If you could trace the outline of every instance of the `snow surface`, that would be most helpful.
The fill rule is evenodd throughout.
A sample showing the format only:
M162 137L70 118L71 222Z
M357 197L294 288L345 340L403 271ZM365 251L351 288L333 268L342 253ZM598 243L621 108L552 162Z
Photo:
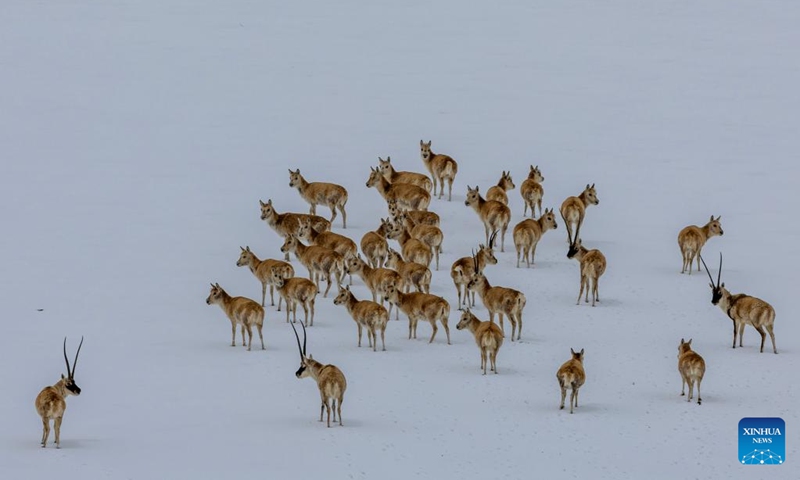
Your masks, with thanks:
M134 2L5 0L0 8L0 93L2 302L0 385L0 477L5 478L248 478L653 478L796 478L791 465L762 470L737 464L737 423L744 416L780 416L787 422L788 464L798 454L798 328L792 303L800 231L792 215L800 201L797 186L800 8L796 2L633 2L629 1L389 2L138 1ZM515 269L510 230L499 265L486 271L491 282L523 290L528 297L522 343L505 342L498 356L499 375L480 376L478 352L470 333L458 331L455 304L450 319L452 346L445 345L443 331L428 345L429 325L420 324L418 341L408 340L406 319L389 324L386 353L356 347L356 329L344 309L320 297L308 347L317 359L338 365L347 375L343 426L329 429L317 422L318 395L313 381L295 379L298 357L291 329L275 309L267 307L266 352L229 347L229 322L218 307L204 304L210 282L218 282L232 294L258 298L261 287L246 269L234 266L242 245L262 256L279 257L280 238L259 218L258 200L272 198L279 211L307 212L307 206L289 186L287 168L299 168L311 180L335 181L349 188L349 229L334 228L358 240L387 213L376 191L364 187L369 167L388 154L398 169L423 171L417 148L421 138L460 162L452 202L432 201L446 234L441 271L434 272L433 291L456 303L448 266L483 240L483 227L463 202L467 184L487 189L509 168L519 187L531 163L542 167L547 208L595 182L601 205L589 208L581 237L608 257L599 307L577 306L578 265L567 258L563 221L539 243L535 269ZM743 349L731 350L731 322L713 305L705 273L682 277L676 236L684 225L704 223L710 214L721 215L725 236L711 239L704 250L715 266L719 250L725 253L723 279L731 290L760 296L775 306L778 354L758 353L758 334L748 326ZM40 424L32 400L64 371L60 346L65 335L72 353L82 334L86 339L75 376L83 395L69 398L60 450L39 448ZM680 337L690 338L707 363L702 407L681 398L676 356ZM572 348L585 348L587 378L575 415L560 410L555 372ZM519 189L510 192L514 224L522 219ZM361 299L368 293L358 279L352 288Z

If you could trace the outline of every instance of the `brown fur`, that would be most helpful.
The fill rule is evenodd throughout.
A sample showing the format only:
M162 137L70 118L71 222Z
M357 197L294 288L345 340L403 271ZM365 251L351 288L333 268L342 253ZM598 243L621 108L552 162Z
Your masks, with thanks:
M305 316L304 324L308 326L313 326L315 309L315 298L318 292L318 288L311 280L299 277L285 278L278 269L272 269L272 280L280 295L286 303L286 322L289 323L289 315L291 311L293 317L292 321L296 323L296 313L297 305L300 304L304 310Z
M336 252L328 248L316 245L307 246L301 242L294 235L290 235L286 239L280 250L285 253L293 252L298 260L308 269L309 279L315 282L318 290L320 281L323 276L327 282L327 287L323 295L325 299L331 287L333 278L339 283L342 282L345 270L345 260L343 256Z
M501 235L501 247L500 251L504 253L504 238L510 221L511 215L510 209L505 205L499 202L491 200L485 200L480 194L477 185L474 190L467 186L467 196L465 201L465 205L471 207L479 216L485 227L485 233L486 243L489 244L489 234L493 231L499 231Z
M452 185L458 170L458 166L455 160L449 156L441 154L436 154L430 149L432 141L426 143L420 140L420 147L421 159L433 178L433 195L436 195L437 181L439 186L439 194L438 198L442 199L445 180L448 182L448 201L452 200Z
M470 292L467 287L475 271L475 260L478 264L478 269L482 271L488 265L493 265L497 264L497 260L494 254L492 246L487 247L481 243L477 252L472 256L463 257L455 261L451 268L451 277L457 290L459 310L462 310L462 306L475 307L475 292L471 292L471 304L470 301ZM462 289L463 291L463 302L462 299Z
M497 185L490 187L486 194L486 199L497 201L506 205L508 205L508 197L506 192L515 188L515 185L509 171L509 172L503 171L500 179L497 184Z
M336 305L344 305L351 316L356 323L358 328L358 347L361 347L362 331L362 327L366 328L369 343L375 352L377 345L376 331L380 330L382 338L382 350L385 351L385 331L389 319L389 315L385 307L375 302L366 300L360 301L354 296L349 287L343 288L340 286L338 294L333 303Z
M302 220L298 237L307 240L309 244L324 247L334 251L344 258L357 255L358 248L354 241L347 237L330 231L320 233L312 228L309 220ZM352 277L350 277L350 284L352 284Z
M561 207L560 212L568 233L568 243L572 244L579 235L580 229L585 217L586 208L591 205L598 205L599 201L594 184L591 185L587 184L583 192L578 196L571 196L564 200ZM575 233L573 236L573 223L575 226Z
M432 343L438 330L436 323L437 320L441 323L445 330L447 338L447 344L450 345L450 335L448 323L450 308L449 304L444 298L426 293L414 292L406 294L394 286L389 286L383 298L391 303L395 305L407 315L409 319L409 339L413 338L416 339L416 332L417 324L420 319L427 320L432 326L432 335L428 343Z
M457 330L468 329L473 335L481 353L481 368L486 375L487 357L491 364L490 370L497 374L496 360L496 356L503 343L503 334L501 330L494 322L488 321L481 321L470 312L468 307L462 314L459 322L457 325Z
M307 182L301 174L299 169L293 172L290 168L289 175L290 179L289 186L297 189L303 199L310 204L310 214L316 215L316 205L326 205L331 211L330 223L332 224L337 215L336 208L340 211L342 215L343 228L346 228L346 213L345 208L348 198L348 194L346 189L340 185L323 182Z
M412 218L415 223L429 225L438 227L440 224L440 216L434 212L422 210L407 210L402 208L398 204L396 200L388 200L387 204L390 217L394 222L401 212L404 212L406 216Z
M436 226L421 224L417 223L410 217L402 213L397 218L397 223L404 225L408 233L411 237L420 241L429 247L433 253L436 266L435 268L438 272L439 266L439 256L442 250L442 244L444 235L440 228Z
M403 183L391 183L381 174L379 169L370 167L371 173L366 183L367 188L374 187L386 201L395 200L399 206L406 209L413 210L427 210L430 200L430 193L424 189L415 185Z
M320 232L330 230L331 225L329 221L316 215L289 213L278 214L274 207L270 198L266 204L259 199L261 211L261 219L267 222L268 225L282 237L285 238L290 235L298 235L299 233L301 220L307 218L311 221L312 228ZM285 256L285 260L289 260L288 252Z
M387 240L387 236L393 225L387 220L381 218L381 224L376 230L368 232L363 236L360 243L361 249L368 261L371 267L376 268L380 268L384 263L388 255L389 248Z
M571 389L570 404L570 414L573 414L573 408L578 408L578 395L580 387L585 383L586 376L583 365L584 353L583 349L578 353L571 349L572 358L560 366L556 375L560 386L561 394L561 398L560 409L563 409L566 395L566 389Z
M723 296L717 304L732 320L734 325L733 345L735 349L737 333L739 340L739 347L743 347L743 333L746 325L750 325L758 331L761 337L760 352L763 353L767 333L769 333L773 347L773 352L777 354L774 332L775 309L768 303L758 298L744 294L731 294L722 283L720 287Z
M266 288L268 284L270 288L271 306L275 306L274 299L274 284L272 281L272 268L276 268L280 269L284 278L294 277L294 269L291 264L280 260L270 259L261 260L251 251L249 245L245 248L239 247L242 251L236 265L240 267L247 266L251 272L262 284L262 299L261 306L263 307L265 303ZM278 311L281 310L282 299L279 295Z
M527 215L527 210L530 206L531 212L531 218L535 218L535 206L538 206L540 215L542 215L542 200L544 192L541 182L543 182L544 178L541 173L538 166L535 167L531 165L529 174L526 180L521 184L520 191L521 196L524 202L524 209L523 216Z
M692 338L687 343L682 338L678 350L678 369L682 379L682 387L681 396L685 395L685 387L688 383L689 391L687 401L692 402L694 385L697 384L697 402L699 406L702 402L700 390L700 386L705 372L705 363L702 357L691 349Z
M414 172L404 171L395 171L391 163L390 157L387 157L385 161L379 157L379 167L381 172L384 177L393 184L396 183L402 183L415 185L429 192L431 191L433 185L431 179L426 175Z
M387 268L392 269L398 272L403 280L405 287L405 293L408 293L411 287L415 287L418 292L430 293L431 273L429 268L414 262L406 262L398 251L390 249L384 265Z
M41 446L45 449L50 431L50 422L53 421L55 433L54 443L56 444L56 448L60 448L60 430L66 407L66 398L71 395L80 395L81 390L74 381L74 373L83 338L77 352L71 370L66 351L66 337L64 343L64 354L67 370L67 376L61 375L61 379L53 385L43 388L37 396L35 400L35 407L37 412L41 418L43 430L42 431Z
M393 223L392 228L389 232L388 238L396 240L401 247L401 251L403 258L407 261L418 263L429 268L433 257L433 252L430 246L429 246L422 241L412 237L404 223L397 222Z
M516 265L519 269L521 256L524 259L528 268L534 263L535 252L539 241L545 232L551 229L557 229L557 224L553 210L546 210L538 220L526 219L517 224L513 231L513 235L517 256L517 261Z
M264 308L256 302L246 297L232 297L217 284L212 284L209 295L206 300L207 305L215 304L219 305L231 322L232 330L232 341L231 346L235 346L235 342L236 324L241 325L242 345L245 346L245 331L247 332L249 341L247 345L247 350L250 351L253 338L252 327L256 326L262 345L262 350L265 349L262 332L264 316Z
M589 250L582 246L580 237L575 244L571 246L567 256L575 259L579 262L580 266L581 283L578 298L576 304L581 304L579 303L585 287L586 291L586 297L585 302L588 303L589 292L591 288L592 298L592 305L594 308L596 302L600 302L598 286L600 276L605 272L606 266L606 260L602 252L596 249Z
M331 427L331 411L333 411L333 421L336 422L338 412L339 425L343 426L341 414L341 408L346 387L346 379L342 371L336 366L329 364L325 365L315 361L310 355L302 359L300 368L305 367L302 372L297 375L298 378L305 378L309 376L315 380L318 386L321 398L320 421L323 422L323 411L327 409L327 427Z
M724 234L720 221L721 215L715 219L712 214L708 223L702 227L691 225L684 228L679 232L678 241L682 256L682 275L688 268L688 272L691 276L692 270L692 263L696 258L697 266L697 270L700 271L700 258L701 250L707 240L714 236L721 236Z
M398 286L398 288L403 288L403 282L402 278L398 272L384 268L372 268L359 256L349 258L345 261L348 274L356 274L360 276L371 293L373 302L380 298L381 305L384 305L384 295L389 286ZM392 308L391 303L388 310L391 315ZM399 313L396 314L399 320Z
M522 314L523 310L526 305L526 296L521 292L510 288L502 287L492 287L482 272L478 270L473 275L467 287L470 291L476 291L489 312L490 321L493 321L495 313L499 315L499 322L501 330L504 334L503 315L507 316L512 326L511 341L515 341L515 331L517 332L516 340L520 340L522 328ZM519 327L517 331L517 324Z

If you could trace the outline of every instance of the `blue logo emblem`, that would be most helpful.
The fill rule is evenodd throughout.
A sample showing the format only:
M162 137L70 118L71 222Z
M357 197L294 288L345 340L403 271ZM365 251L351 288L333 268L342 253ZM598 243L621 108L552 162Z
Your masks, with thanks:
M740 463L746 465L779 465L785 463L785 423L783 419L774 417L769 418L747 417L741 419L739 423L739 446L738 451Z

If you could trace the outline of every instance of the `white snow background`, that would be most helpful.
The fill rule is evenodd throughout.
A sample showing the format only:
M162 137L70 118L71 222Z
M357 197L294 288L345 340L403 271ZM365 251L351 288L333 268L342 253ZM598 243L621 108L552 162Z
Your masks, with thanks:
M339 2L7 0L0 7L1 266L0 471L1 478L379 478L794 478L798 440L798 326L792 300L798 265L798 158L800 7L796 2L686 1ZM383 200L364 185L371 165L389 154L399 170L424 171L419 155L420 138L460 162L452 202L432 200L446 236L440 271L434 272L433 291L452 302L450 347L441 328L433 345L426 342L431 327L420 323L418 340L407 340L407 319L389 324L386 353L356 347L356 328L344 309L319 296L315 326L309 329L309 353L344 370L348 383L343 406L344 427L327 428L318 421L319 399L314 381L293 376L299 362L293 332L275 308L267 306L264 351L229 347L230 324L219 307L205 305L210 282L218 282L231 294L259 298L260 285L246 268L235 267L241 245L263 257L280 258L281 239L259 218L258 200L272 198L279 211L308 212L308 206L288 184L288 168L299 168L309 180L338 182L350 190L348 229L333 228L357 241L387 213ZM598 307L576 306L578 265L567 258L564 223L542 238L533 269L516 269L510 230L523 217L519 189L509 192L513 217L499 265L486 270L490 282L520 289L527 295L522 342L506 341L498 356L499 375L480 375L478 350L470 333L454 329L459 317L448 267L483 240L483 226L464 202L467 184L486 190L509 168L519 187L532 163L543 168L546 208L596 182L600 204L589 209L581 234L586 246L602 249L608 260ZM775 307L778 354L758 352L759 334L747 326L743 349L731 349L731 321L713 304L706 274L681 275L676 233L685 226L719 214L726 235L709 240L703 252L716 272L718 251L724 254L723 280L730 289L764 298ZM41 423L32 404L38 392L65 371L60 344L66 335L72 355L82 334L86 336L75 376L84 393L67 401L61 449L40 448ZM744 416L780 416L787 422L787 463L779 468L737 465L737 423ZM572 348L585 348L587 380L575 415L560 410L555 373ZM701 406L681 398L676 347L684 336L707 361ZM355 279L355 295L368 299L367 289ZM487 318L480 300L474 313Z

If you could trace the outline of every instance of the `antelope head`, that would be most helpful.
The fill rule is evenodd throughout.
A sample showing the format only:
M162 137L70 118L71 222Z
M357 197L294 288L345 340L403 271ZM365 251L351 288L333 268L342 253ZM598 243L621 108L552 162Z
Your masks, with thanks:
M468 306L462 313L459 321L456 327L459 331L469 327L472 319L474 317Z
M472 276L467 284L467 289L472 290L478 286L485 278L479 266L477 256L473 250L473 256L472 254L474 272Z
M371 172L369 177L366 183L366 188L372 187L378 184L383 178L380 172L379 168L370 167Z
M378 159L379 161L379 167L378 167L381 173L385 175L391 173L391 169L392 169L390 157L387 156L386 161L379 157Z
M352 294L348 285L346 288L339 284L339 291L338 295L334 298L333 303L336 305L340 305L344 304L349 301Z
M244 248L240 246L241 252L240 256L236 263L236 265L240 267L251 264L253 259L253 254L248 246Z
M582 363L582 362L584 358L584 349L582 348L580 352L576 352L571 348L572 359L576 360Z
M511 176L510 171L506 172L504 171L502 174L502 181L506 183L505 184L507 189L514 189L515 185Z
M273 207L271 198L265 204L263 201L259 200L261 211L261 217L260 215L261 220L265 220L275 215L276 213Z
M465 202L465 206L471 206L474 204L478 204L480 200L479 186L477 186L473 189L467 186L467 193Z
M716 285L701 254L700 258L707 273L711 282L709 285L712 290L712 298L711 303L716 306L722 298L724 289L724 283L720 283L721 278L722 260L722 255L720 251L720 259L718 275Z
M295 171L290 170L292 169L288 169L289 173L289 187L294 188L300 184L302 179L299 168Z
M691 337L688 341L686 341L682 338L678 348L678 359L684 353L691 351L691 345L692 341Z
M288 235L280 249L282 253L287 253L295 251L299 242L298 238L294 235Z
M550 209L545 209L544 213L542 216L542 221L543 225L550 229L557 229L558 227L554 213L552 208Z
M431 156L431 149L430 149L432 141L430 141L426 143L421 140L420 141L420 147L421 157L423 161L429 161Z
M715 219L712 214L709 221L706 226L709 232L709 237L718 235L722 236L724 232L721 226L720 220L721 216L719 216Z
M206 303L209 305L219 303L225 291L220 287L218 283L211 283L211 289L209 295L206 300Z
M283 275L282 270L276 267L271 267L271 276L273 285L278 289L283 288L286 282L286 278Z
M590 184L592 185L587 184L584 193L584 197L590 204L595 205L599 205L599 200L596 193L595 184Z
M301 321L300 323L303 329L304 337L302 345L302 349L301 346L299 337L293 322L291 325L294 331L297 341L301 361L300 366L295 375L299 379L308 377L310 375L309 364L309 360L314 360L310 355L306 356L306 340L307 340L305 327Z
M530 171L527 179L531 179L538 183L544 182L544 178L540 171L538 165L534 167L532 164L530 167Z
M80 351L83 341L83 337L82 337L74 359L72 367L70 367L70 363L67 356L66 349L66 338L65 336L63 348L64 357L67 369L67 376L61 375L61 378L64 383L64 386L68 395L73 395L77 396L81 394L81 390L75 382L74 377L74 373Z

